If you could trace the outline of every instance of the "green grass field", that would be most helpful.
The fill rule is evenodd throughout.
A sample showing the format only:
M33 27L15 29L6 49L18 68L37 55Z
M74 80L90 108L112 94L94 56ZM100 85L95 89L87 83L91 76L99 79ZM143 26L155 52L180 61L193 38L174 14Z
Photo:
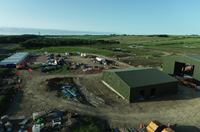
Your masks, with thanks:
M147 49L151 49L156 50L168 52L180 53L185 54L199 54L200 48L200 44L196 43L192 44L188 44L184 45L185 44L177 45L172 45L156 46L146 46ZM190 47L187 47L188 46Z
M107 38L102 38L100 39L107 40L113 40L120 41L120 45L116 45L113 47L117 48L132 49L133 53L134 51L139 52L142 54L145 54L141 52L144 50L139 49L135 50L135 48L130 48L128 47L134 44L135 45L142 45L146 48L145 49L162 51L166 52L170 52L186 54L199 54L200 46L200 36L187 36L187 38L186 40L184 35L169 35L171 36L166 38L162 37L156 37L138 36L118 36ZM188 46L190 47L187 47Z
M101 38L98 40L104 40L111 41L109 40L118 41L121 43L119 44L137 44L146 43L154 41L163 41L173 39L175 38L165 37L167 38L163 37L155 37L139 36L113 36L115 37Z
M78 46L74 46L68 47L70 46L54 47L47 47L39 49L26 49L20 46L13 49L8 52L13 52L17 50L21 51L19 52L24 52L24 51L32 53L43 53L46 51L50 53L59 53L70 52L74 52L78 51L84 53L93 53L101 55L109 56L110 57L115 55L116 54L127 53L125 54L147 55L163 55L163 53L161 52L156 52L159 51L170 52L186 54L199 54L200 46L200 37L198 36L187 36L186 43L185 45L185 40L184 35L170 35L170 37L158 37L138 36L73 36L73 38L82 39L90 39L107 40L111 40L120 41L120 44L100 44L96 45ZM129 46L134 44L135 45L142 45L145 47L143 48L130 48ZM127 49L124 51L113 51L112 48L116 48ZM65 38L71 38L69 37L62 37ZM189 46L191 47L186 47Z
M94 39L103 38L107 38L111 36L107 35L100 35L98 36L74 36L64 37L61 38L65 39L72 39L70 38L77 39L83 39L87 40Z
M22 52L37 53L44 53L46 51L49 53L61 53L70 52L74 52L78 51L84 53L92 53L108 56L112 56L115 54L108 50L100 50L98 49L85 46L80 47L78 46L68 47L70 46L63 46L61 47L47 47L40 49L34 49L28 50L30 49L24 49L20 51Z

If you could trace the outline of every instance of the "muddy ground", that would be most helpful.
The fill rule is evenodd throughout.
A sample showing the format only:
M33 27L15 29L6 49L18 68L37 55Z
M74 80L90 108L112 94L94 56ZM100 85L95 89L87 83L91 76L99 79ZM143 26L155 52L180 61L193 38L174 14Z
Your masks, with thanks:
M143 123L147 125L152 120L156 119L166 125L170 122L172 124L177 124L175 130L178 132L196 132L200 131L200 116L199 112L200 106L199 101L200 103L200 92L196 91L187 87L179 85L179 90L180 94L173 95L141 102L133 103L128 103L120 98L117 98L116 95L101 83L101 79L102 73L90 74L85 74L75 75L80 78L81 82L86 88L100 97L106 101L106 104L101 106L97 108L88 104L83 104L75 100L71 99L64 99L56 97L56 93L48 92L41 92L39 89L39 84L44 80L50 78L56 77L59 75L51 75L45 74L43 75L33 74L26 70L19 70L18 72L21 74L23 81L22 85L23 87L21 91L17 93L10 107L6 113L7 114L12 117L25 116L31 116L34 111L50 109L51 108L56 108L60 110L76 110L86 115L90 115L104 120L107 120L111 127L115 127L119 128L126 127L134 127L139 129L139 124ZM64 77L73 77L74 75L65 74Z

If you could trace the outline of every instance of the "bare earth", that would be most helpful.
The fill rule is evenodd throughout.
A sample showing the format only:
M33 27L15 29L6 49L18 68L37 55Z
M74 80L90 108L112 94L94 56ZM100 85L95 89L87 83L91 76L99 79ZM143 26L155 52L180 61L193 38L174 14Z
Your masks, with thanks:
M118 96L101 83L102 73L90 74L79 74L75 75L71 74L62 75L38 74L34 74L26 70L18 70L22 77L22 90L17 93L10 107L6 113L7 114L12 117L24 116L31 116L33 112L41 109L44 110L51 108L56 108L62 110L78 110L79 112L106 120L107 120L111 127L115 127L119 128L126 127L136 127L139 131L139 124L142 123L147 125L153 120L158 120L166 125L170 122L172 124L170 125L177 124L174 130L178 132L200 132L200 93L194 89L179 85L179 90L180 94L170 95L163 97L135 103L129 103L119 98L115 97ZM44 80L49 78L58 77L56 76L73 77L79 77L82 84L91 92L95 94L105 100L106 104L99 107L95 107L88 104L83 104L79 102L72 99L64 99L56 97L56 93L50 92L41 92L39 89L39 83ZM78 62L86 58L84 58L76 61Z

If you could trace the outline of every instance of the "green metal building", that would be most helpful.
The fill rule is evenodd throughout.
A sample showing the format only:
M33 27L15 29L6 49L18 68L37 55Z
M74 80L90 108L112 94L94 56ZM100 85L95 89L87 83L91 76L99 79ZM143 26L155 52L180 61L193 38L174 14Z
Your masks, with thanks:
M164 95L169 94L177 93L178 84L178 80L157 69L153 68L127 68L125 69L105 70L103 71L102 82L109 88L123 98L130 102L138 101L138 100L151 98L152 97L156 97Z
M193 73L192 77L193 75L193 80L196 84L200 84L200 55L186 55L184 56L170 56L164 57L163 62L163 72L168 73L166 74L174 75L183 76L184 74L185 68L187 63L188 64L193 65L194 67L192 73Z

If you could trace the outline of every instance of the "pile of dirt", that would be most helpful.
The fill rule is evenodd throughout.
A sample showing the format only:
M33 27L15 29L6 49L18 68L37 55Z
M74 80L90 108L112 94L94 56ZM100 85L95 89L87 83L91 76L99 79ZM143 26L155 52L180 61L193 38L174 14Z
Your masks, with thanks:
M125 54L117 54L113 56L115 58L126 57L131 55Z
M46 92L50 92L59 90L61 87L61 85L56 83L47 81L44 81L40 83L39 88L41 91Z

